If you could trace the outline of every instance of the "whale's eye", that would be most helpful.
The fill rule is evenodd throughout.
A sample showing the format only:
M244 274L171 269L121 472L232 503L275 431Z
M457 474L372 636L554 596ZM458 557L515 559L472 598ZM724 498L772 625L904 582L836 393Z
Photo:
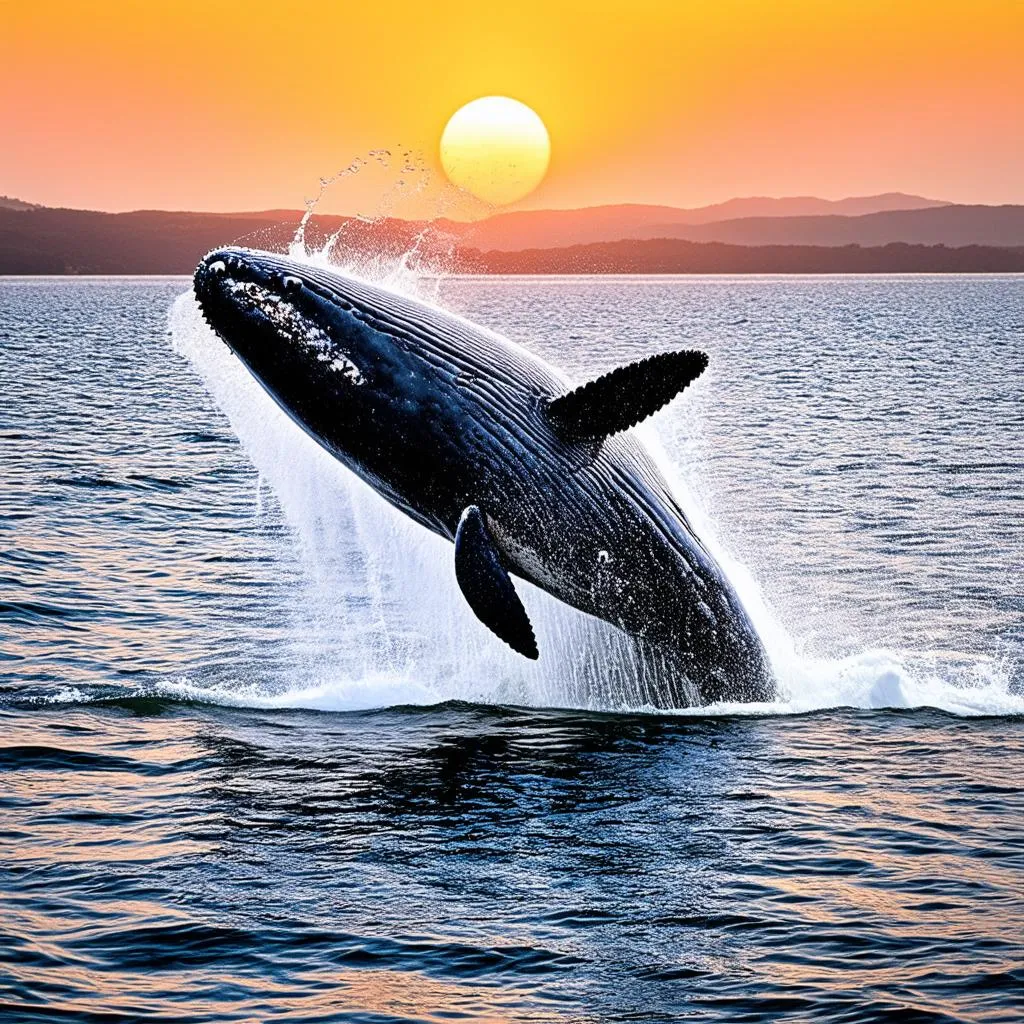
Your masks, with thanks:
M285 294L293 294L301 289L303 282L299 277L289 275L282 278L282 288Z
M225 262L221 260L218 260L208 265L208 273L215 277L222 277L226 272L227 268Z

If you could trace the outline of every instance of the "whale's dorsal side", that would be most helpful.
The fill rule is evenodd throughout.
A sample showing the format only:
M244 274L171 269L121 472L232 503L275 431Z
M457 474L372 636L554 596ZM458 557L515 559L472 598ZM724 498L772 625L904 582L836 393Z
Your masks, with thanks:
M464 596L476 616L503 641L525 657L536 660L539 654L532 626L526 611L516 591L482 513L476 505L470 505L462 514L455 537L455 563L456 577Z
M701 374L708 365L708 356L701 351L685 350L657 354L618 368L567 393L548 400L546 404L547 417L553 428L566 439L574 441L598 440L633 427L660 409Z

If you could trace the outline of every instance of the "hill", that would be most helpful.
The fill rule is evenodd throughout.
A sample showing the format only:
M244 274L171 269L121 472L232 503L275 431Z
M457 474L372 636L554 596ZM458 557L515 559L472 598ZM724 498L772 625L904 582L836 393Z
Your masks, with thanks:
M1024 273L1024 248L970 246L954 248L893 243L882 247L836 246L743 246L712 242L694 242L676 239L650 239L599 243L555 249L539 249L511 252L464 253L463 267L474 272L496 274L765 274L936 273Z
M653 224L637 227L622 237L640 238L667 237L683 238L693 241L714 241L745 245L879 246L897 242L927 245L963 246L967 245L1024 246L1024 206L947 205L935 208L889 211L853 216L750 217L719 221L701 225Z
M4 195L0 195L0 209L22 210L37 209L42 208L37 204L30 203L15 198Z
M635 204L599 206L572 210L502 212L470 225L446 222L446 227L457 232L469 244L481 249L515 250L533 247L546 248L633 237L684 237L697 226L745 218L785 219L796 217L825 216L853 217L896 210L932 209L950 205L944 202L898 193L831 201L812 197L774 198L738 198L714 205L691 209Z
M501 214L476 224L448 221L426 223L393 219L374 221L336 216L314 217L306 236L317 245L336 235L340 250L400 256L424 233L416 251L426 264L491 272L666 272L792 272L840 272L841 268L870 272L889 270L1017 270L1015 251L1024 247L1024 208L945 205L858 215L760 216L686 225L662 223L656 218L687 213L664 207L602 207L585 210ZM148 211L119 214L38 207L0 206L0 274L187 274L212 247L234 242L281 251L293 237L301 215L296 210L230 214ZM516 244L528 235L523 218L531 218L542 240L560 237L549 225L573 226L569 236L598 234L596 240L562 245ZM695 243L716 244L725 248L692 248Z

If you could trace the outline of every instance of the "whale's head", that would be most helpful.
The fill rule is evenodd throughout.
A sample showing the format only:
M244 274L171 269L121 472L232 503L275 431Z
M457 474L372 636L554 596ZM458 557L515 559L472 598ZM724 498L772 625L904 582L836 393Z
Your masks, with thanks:
M211 252L201 261L194 274L194 290L205 319L275 399L310 432L338 454L351 457L370 467L370 452L357 450L372 444L384 460L384 442L400 446L400 435L390 438L387 431L398 432L419 401L424 367L422 346L410 324L407 299L332 269L321 268L279 254L228 246Z
M374 303L365 293L366 286L335 271L327 271L277 254L231 246L208 253L194 273L194 290L206 321L269 390L275 393L291 391L290 382L296 386L332 385L348 393L369 383L375 372L387 368L389 352L397 340L378 319L380 302Z
M269 252L227 246L210 252L194 271L194 292L206 321L289 416L322 445L397 506L434 529L439 516L453 529L463 508L455 483L436 489L422 478L468 472L469 462L457 455L459 427L450 426L460 407L453 381L462 370L477 368L469 346L451 335L452 316L341 272ZM432 452L429 466L420 455L425 450ZM442 450L453 456L446 463Z

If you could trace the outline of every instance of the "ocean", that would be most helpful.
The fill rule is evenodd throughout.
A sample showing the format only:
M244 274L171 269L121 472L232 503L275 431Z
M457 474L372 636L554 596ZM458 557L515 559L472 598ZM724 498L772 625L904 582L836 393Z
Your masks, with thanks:
M624 702L622 680L638 669L595 623L521 584L542 651L535 665L506 650L467 610L454 579L451 545L404 519L297 430L200 321L185 278L0 279L0 1019L15 1021L886 1021L1020 1021L1024 1008L1024 276L402 278L398 284L517 340L581 380L657 350L699 346L711 356L707 374L641 429L687 512L745 601L781 682L776 703L658 712Z

